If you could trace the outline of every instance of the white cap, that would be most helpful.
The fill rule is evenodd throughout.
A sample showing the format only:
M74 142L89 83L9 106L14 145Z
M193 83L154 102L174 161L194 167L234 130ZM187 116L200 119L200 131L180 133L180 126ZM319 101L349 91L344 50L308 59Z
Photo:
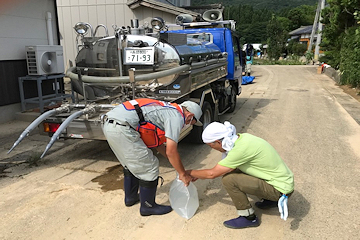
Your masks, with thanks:
M195 124L197 126L203 126L199 119L200 119L202 115L202 111L200 106L196 103L191 101L186 101L182 103L179 105L185 107L188 111L194 114L194 116L196 119L197 120Z

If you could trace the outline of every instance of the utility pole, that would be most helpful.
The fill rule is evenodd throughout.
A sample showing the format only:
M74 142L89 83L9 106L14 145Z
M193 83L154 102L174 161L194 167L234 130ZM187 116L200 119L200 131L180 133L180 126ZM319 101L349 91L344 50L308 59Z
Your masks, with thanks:
M308 46L308 50L306 51L310 52L312 51L312 47L315 34L317 26L319 19L320 12L321 6L320 8L321 4L321 1L323 0L319 0L318 3L318 4L315 17L314 20L311 34L310 39L309 45Z
M314 21L310 38L310 41L308 47L308 52L311 52L315 35L315 33L317 37L316 40L315 51L314 55L314 59L316 62L319 58L319 52L321 40L322 33L321 12L324 8L325 6L325 0L319 0ZM317 32L316 30L317 28Z
M320 9L321 7L319 19L318 31L316 44L315 48L314 59L316 61L318 61L319 57L320 43L321 43L323 24L320 22L322 21L321 12L324 9L325 5L325 0L321 0L321 4Z

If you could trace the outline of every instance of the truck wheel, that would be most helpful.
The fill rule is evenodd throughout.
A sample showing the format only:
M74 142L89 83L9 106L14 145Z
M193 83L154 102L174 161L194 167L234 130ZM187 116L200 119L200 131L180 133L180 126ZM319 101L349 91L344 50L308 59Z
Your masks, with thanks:
M202 112L203 112L202 116L200 119L200 120L203 124L203 126L196 126L194 125L192 130L191 132L186 138L187 141L195 143L203 143L202 139L202 135L203 129L207 126L212 122L214 121L213 109L212 108L209 102L205 101L204 102L202 108Z
M235 108L236 108L237 96L236 88L233 85L232 87L230 99L230 108L227 112L227 113L231 113L234 112Z

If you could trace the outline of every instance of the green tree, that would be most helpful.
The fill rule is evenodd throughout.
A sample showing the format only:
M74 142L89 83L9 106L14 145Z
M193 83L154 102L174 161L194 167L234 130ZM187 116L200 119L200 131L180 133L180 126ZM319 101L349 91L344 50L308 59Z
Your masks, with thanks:
M277 17L278 20L283 29L289 32L290 31L292 30L292 22L290 21L291 20L285 17Z
M303 56L305 53L307 49L307 45L305 44L300 43L296 40L290 40L286 48L289 54L293 54L297 56Z
M298 28L302 26L311 25L312 25L314 20L316 9L316 5L308 6L310 5L302 5L295 8L287 9L283 11L280 15L287 18L290 22L290 29L288 30L293 30Z
M315 5L310 6L302 5L295 8L287 8L277 12L273 10L265 9L258 9L251 5L232 5L230 6L226 6L223 14L225 19L231 19L236 21L237 30L241 36L245 37L247 42L258 43L265 43L267 39L266 29L273 15L277 16L279 22L284 30L291 31L303 25L311 25L314 19L316 7Z
M236 21L236 29L239 34L245 39L245 43L261 43L266 41L267 37L266 28L268 23L272 16L273 12L265 9L261 10L257 9L256 11L251 5L238 5L236 6L231 6L225 7L224 14L224 19L231 19Z
M340 59L340 69L342 73L341 80L341 84L349 84L353 87L360 87L360 68L359 70L360 62L360 27L355 26L350 28L345 32L343 42Z
M269 43L269 49L268 53L274 58L279 58L284 51L289 51L289 48L285 47L288 36L288 32L293 30L303 25L311 25L314 19L316 8L315 4L318 0L300 1L292 1L274 0L270 1L256 0L241 0L241 4L236 4L238 1L224 1L225 7L223 14L224 19L231 19L236 21L236 30L242 38L242 43L260 43L264 44ZM301 53L304 46L298 44L289 52L299 54ZM195 3L199 5L210 2L206 0L202 0ZM277 9L271 10L275 8L267 8L269 4L276 5ZM309 3L313 5L298 5L302 2L304 4Z
M300 5L312 5L317 3L317 0L221 0L223 1L215 0L198 0L194 1L191 1L191 5L194 6L201 6L209 4L217 4L221 2L224 6L232 6L241 4L244 5L250 5L255 9L268 9L274 11L278 11L285 8L294 8Z
M328 5L322 12L323 22L325 25L322 36L323 40L321 46L324 51L325 49L325 56L321 57L319 61L324 61L336 69L340 70L342 74L341 80L343 84L350 84L353 86L360 86L360 67L360 0L329 0Z
M267 35L267 31L266 28L268 23L266 22L258 22L260 23L246 24L238 25L237 31L241 34L240 35L244 37L246 43L259 43L263 42Z
M284 29L281 24L281 23L275 15L274 14L268 25L267 26L267 30L268 38L267 42L268 46L268 49L267 49L270 59L273 59L278 60L281 55L284 51L287 40L288 34Z

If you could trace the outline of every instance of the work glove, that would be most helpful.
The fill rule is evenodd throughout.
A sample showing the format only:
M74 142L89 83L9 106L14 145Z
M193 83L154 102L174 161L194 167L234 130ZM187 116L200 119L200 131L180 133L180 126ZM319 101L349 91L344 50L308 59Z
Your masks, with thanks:
M287 205L288 201L288 197L284 194L283 194L278 201L278 206L281 218L282 219L286 221L288 216L288 207Z

